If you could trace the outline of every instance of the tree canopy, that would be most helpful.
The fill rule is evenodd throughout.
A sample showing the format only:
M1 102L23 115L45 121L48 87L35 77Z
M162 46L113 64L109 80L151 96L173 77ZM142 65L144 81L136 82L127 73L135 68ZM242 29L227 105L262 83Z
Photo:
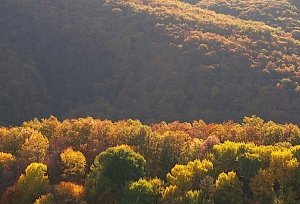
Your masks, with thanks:
M0 127L0 139L7 142L0 143L0 185L1 203L126 203L176 203L180 204L189 203L204 203L208 204L219 203L296 203L300 202L300 128L293 124L279 124L272 121L266 121L256 116L245 117L242 124L230 121L220 124L206 123L202 120L197 120L192 123L175 121L171 123L162 122L150 125L146 125L136 120L113 121L88 118L71 119L60 121L53 116L47 119L29 121L18 127ZM43 163L32 162L28 160L28 154L23 154L24 144L29 146L36 147L37 141L27 139L37 134L41 138L47 138L49 147L43 157Z

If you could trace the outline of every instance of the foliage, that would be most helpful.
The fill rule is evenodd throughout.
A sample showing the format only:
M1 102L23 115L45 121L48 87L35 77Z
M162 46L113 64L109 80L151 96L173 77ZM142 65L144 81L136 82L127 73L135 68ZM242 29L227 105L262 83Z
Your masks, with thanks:
M47 195L42 195L37 199L36 200L34 203L35 204L53 204L55 203L54 196L51 194L45 194Z
M13 199L13 203L33 203L38 197L44 193L46 193L48 188L48 176L45 175L47 170L47 166L41 163L31 163L26 169L24 174L21 175L18 180L14 188Z
M60 155L64 168L62 177L68 180L74 178L76 178L76 176L83 176L85 175L86 165L86 160L84 155L79 151L75 151L71 148L67 148L67 149L63 151Z
M242 183L238 178L235 172L228 172L227 174L225 173L221 173L218 177L216 181L216 188L215 203L244 203L243 193L242 188Z
M90 118L71 119L60 121L53 116L48 119L39 120L35 119L24 123L19 127L8 128L0 127L0 149L1 203L102 203L203 203L207 204L216 203L298 203L300 199L299 195L300 189L300 147L299 143L300 130L297 124L279 124L272 121L266 121L256 116L245 117L241 124L230 121L221 124L207 123L199 120L192 123L175 121L171 123L162 122L150 125L144 124L137 120L110 121ZM27 167L27 159L33 156L40 158L41 152L44 152L43 159L46 163L32 163ZM45 146L48 151L42 151Z
M173 168L172 168L171 172L167 174L167 178L168 184L178 186L182 191L186 191L190 189L201 190L202 190L200 185L202 180L204 179L205 175L209 175L213 168L213 163L207 160L199 161L200 160L196 160L192 162L190 162L186 165L178 165L178 164Z
M228 14L246 20L261 21L273 27L280 27L287 31L293 31L293 29L299 27L300 23L297 19L299 16L299 10L294 7L293 3L285 0L278 0L274 1L266 0L242 0L238 1L230 0L204 0L200 1L199 0L197 5L203 8L207 8L211 10L215 11L219 13Z
M221 122L231 119L239 122L244 115L256 114L270 121L299 123L300 58L299 27L299 1L295 0L161 0L154 1L140 0L107 0L39 1L1 0L0 17L4 23L0 37L0 113L0 125L18 125L22 122L36 117L41 119L55 113L60 119L88 116L117 120L127 118L138 118L144 122L173 121L178 119L192 122L200 117L209 122ZM35 125L44 136L49 138L57 121L50 119L42 124L49 123L48 127ZM16 154L12 151L0 148L0 151ZM71 137L77 135L75 130L69 133ZM282 132L278 129L273 130L280 136ZM86 137L81 141L75 141L79 147ZM92 148L91 152L96 155L96 151Z
M88 200L92 203L103 202L114 202L120 194L126 183L132 181L137 180L145 175L145 169L144 169L146 162L143 156L135 152L129 147L125 145L109 148L97 156L96 157L92 166L91 165L91 170L87 178L86 187L86 192Z
M163 136L161 149L162 149L160 157L161 163L163 167L162 171L164 175L171 170L171 169L175 164L180 163L184 163L188 160L185 158L189 155L185 155L191 143L191 139L186 133L182 132L177 132L167 131L161 136Z
M13 161L14 163L16 159L12 154L8 153L0 152L0 173L2 169L3 168L13 163Z
M0 147L1 151L13 154L14 155L19 155L19 151L21 148L21 147L25 142L25 140L29 138L34 132L34 130L30 128L15 128L9 129L5 128L1 128L0 141Z
M49 147L49 142L47 138L40 133L39 132L35 132L27 139L26 139L24 143L21 147L20 153L22 157L26 158L29 162L43 162L46 155L46 153Z
M275 181L273 175L267 170L260 170L256 176L252 179L250 184L254 197L254 199L264 203L272 203L275 195L273 185Z
M56 199L63 203L81 203L82 199L83 201L84 192L84 188L82 185L78 185L70 182L66 182L62 181L54 187L55 191L55 195L58 197Z
M140 179L137 181L132 182L127 186L122 194L121 203L130 203L135 204L142 203L147 204L158 203L160 199L163 186L163 182L159 179L157 178L153 178L155 179L148 180L144 179Z

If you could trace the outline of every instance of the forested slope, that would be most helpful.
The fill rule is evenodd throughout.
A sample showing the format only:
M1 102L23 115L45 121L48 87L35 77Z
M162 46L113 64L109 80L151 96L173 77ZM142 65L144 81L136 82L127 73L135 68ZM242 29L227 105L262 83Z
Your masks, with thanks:
M1 72L0 89L0 124L14 124L36 117L43 117L54 113L60 118L83 116L88 115L110 119L137 118L145 122L182 120L191 121L200 117L208 121L224 121L230 119L240 121L244 115L256 114L264 118L282 122L300 122L299 69L300 64L299 17L299 6L297 2L279 1L242 1L237 5L228 0L223 7L220 1L202 1L192 4L174 0L166 1L137 1L113 0L109 1L91 0L82 1L76 0L54 0L50 1L34 0L1 0L0 15L0 68ZM260 15L256 18L252 17L249 12L255 7ZM271 6L264 12L259 11L267 2ZM276 13L276 20L270 20L269 13Z
M206 8L217 12L230 15L246 20L260 21L274 27L280 27L287 32L291 32L300 28L299 9L299 2L292 0L275 0L277 1L269 0L242 0L238 1L234 0L203 0L201 1L196 1L197 5L202 8Z

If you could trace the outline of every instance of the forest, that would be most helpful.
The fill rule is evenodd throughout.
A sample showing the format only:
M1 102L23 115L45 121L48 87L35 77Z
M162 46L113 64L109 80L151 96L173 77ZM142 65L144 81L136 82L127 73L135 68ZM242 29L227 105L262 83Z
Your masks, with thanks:
M300 204L300 0L0 0L0 204Z
M25 122L21 126L0 128L0 203L25 204L84 203L131 204L190 204L245 204L249 203L266 204L296 204L300 202L300 127L289 123L281 124L270 121L266 121L256 116L244 117L242 124L231 121L220 123L207 123L202 120L196 120L191 123L175 121L171 123L161 122L150 125L146 125L137 120L123 120L114 122L109 120L94 119L90 117L59 121L55 116L40 120L36 119Z
M219 123L230 120L240 123L244 116L254 115L280 123L300 124L300 70L300 5L298 0L109 0L0 0L0 124L5 126L18 125L34 118L47 118L53 113L59 120L89 116L114 120L137 119L147 124L179 120L191 122L200 118L206 121Z

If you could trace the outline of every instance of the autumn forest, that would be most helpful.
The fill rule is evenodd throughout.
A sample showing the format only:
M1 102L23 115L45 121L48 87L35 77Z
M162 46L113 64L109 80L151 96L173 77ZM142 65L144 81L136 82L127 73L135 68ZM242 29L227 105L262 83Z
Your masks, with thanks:
M52 115L49 119L25 121L22 126L10 128L0 128L0 173L1 179L0 188L2 203L11 203L15 204L26 203L110 203L137 204L144 203L207 204L286 203L300 203L300 129L297 125L289 124L282 125L269 121L265 121L257 116L245 117L240 125L231 121L222 124L206 123L202 120L186 123L175 122L169 123L162 122L151 125L145 125L137 120L126 120L115 122L90 118L84 118L60 121Z
M300 0L0 0L0 203L7 204L222 204L300 204Z

